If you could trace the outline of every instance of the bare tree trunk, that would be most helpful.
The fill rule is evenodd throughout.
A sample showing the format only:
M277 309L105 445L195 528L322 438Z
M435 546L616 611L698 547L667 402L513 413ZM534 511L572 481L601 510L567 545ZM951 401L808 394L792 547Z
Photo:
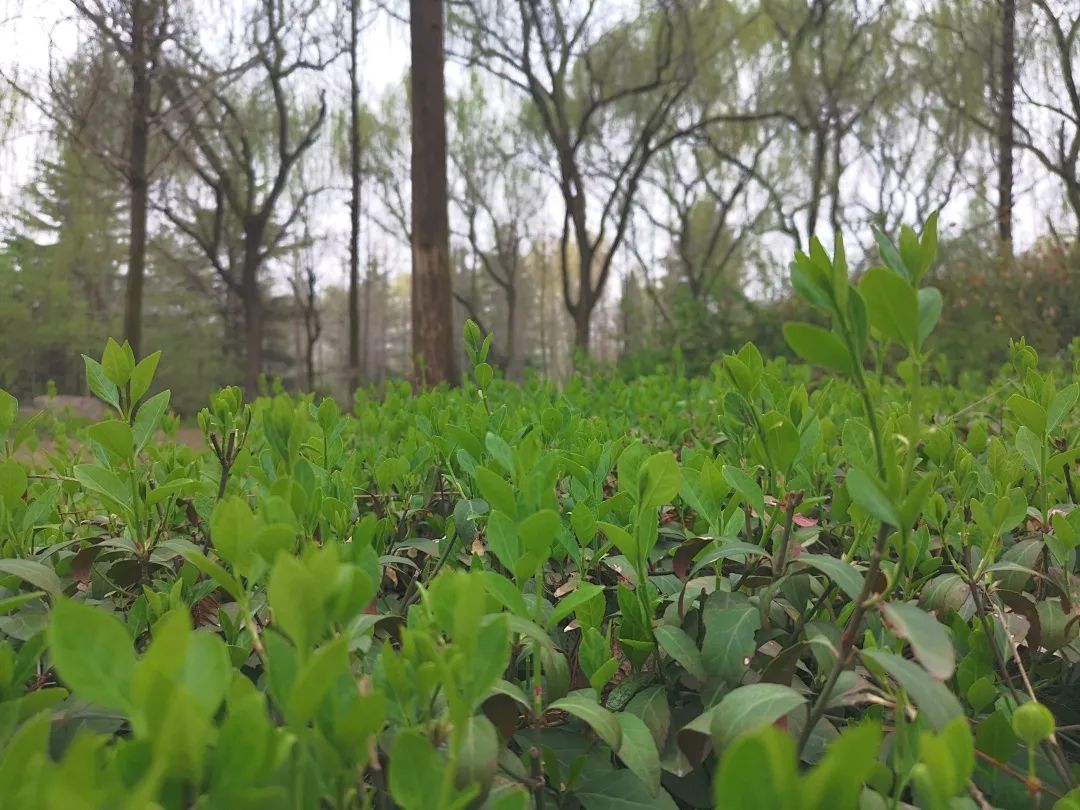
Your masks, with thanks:
M130 201L130 219L129 252L125 294L124 337L130 343L136 359L142 355L141 336L147 233L148 177L148 146L151 111L151 90L149 44L148 39L152 22L146 0L131 0L131 16L132 22L130 64L132 83L128 178Z
M348 361L350 394L359 386L361 370L360 346L359 299L360 276L359 272L360 208L361 183L359 105L359 67L358 63L359 31L359 0L350 0L349 74L350 78L350 161L351 183L350 216L350 248L348 310Z
M254 293L244 292L243 307L244 311L245 351L245 393L252 398L256 397L259 392L259 381L262 370L262 341L263 321L262 304L257 288Z
M540 308L539 337L541 352L541 363L544 376L550 378L549 352L547 322L548 318L547 305L548 274L549 269L546 245L542 245L540 259L541 264L540 285Z
M262 243L261 232L253 226L246 230L240 296L243 309L245 341L245 392L251 399L259 394L259 379L262 372L263 328L263 310L258 281L258 276L260 261L259 253Z
M517 300L518 292L516 286L512 284L506 291L507 314L506 321L507 338L506 343L506 378L513 382L520 382L524 376L524 357L519 347L520 343L518 333L520 327L518 321L518 305Z
M819 122L814 129L813 157L811 183L811 196L807 218L807 233L808 241L814 237L821 204L826 166L826 158L828 149L827 138L827 129Z
M410 18L412 77L412 291L411 298L413 355L423 366L424 384L457 383L455 342L453 334L451 276L450 272L447 173L447 140L445 114L443 0L410 0Z
M378 280L376 260L372 255L369 260L364 283L364 309L362 323L362 335L363 355L362 370L364 378L370 380L375 374L376 366L373 362L373 351L371 345L372 297L376 292L375 288Z
M573 314L575 330L574 337L575 361L579 352L583 352L586 359L589 355L589 350L591 334L592 309L583 301Z
M1001 94L998 115L998 198L997 211L998 233L1001 244L1000 248L1004 257L1011 258L1012 254L1013 233L1012 224L1014 200L1013 195L1014 169L1013 153L1014 145L1014 101L1016 77L1015 33L1016 13L1016 0L1001 0L1002 26L1001 59Z

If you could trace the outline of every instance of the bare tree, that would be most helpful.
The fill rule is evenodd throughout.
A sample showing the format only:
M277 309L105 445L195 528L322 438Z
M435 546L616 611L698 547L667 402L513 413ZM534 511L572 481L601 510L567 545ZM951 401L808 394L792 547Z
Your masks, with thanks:
M175 108L166 134L190 175L171 180L159 209L171 223L200 247L231 298L238 302L243 326L245 388L256 394L262 366L264 323L263 276L268 260L287 249L289 233L317 189L288 194L290 179L322 131L327 111L324 93L305 105L300 88L305 78L324 69L337 54L324 52L315 24L319 0L308 0L285 13L278 0L261 0L246 29L251 55L245 70L229 83L211 81L225 72L195 60L188 69L173 65L161 78ZM196 94L189 90L193 81L206 89Z
M150 153L153 127L160 112L156 84L166 47L175 34L172 0L69 0L77 13L91 25L104 44L126 64L129 75L127 136L123 154L110 155L110 163L118 169L128 185L130 221L123 335L131 344L136 356L141 355L142 316L147 248L147 229L150 181L155 166L151 166Z
M525 356L521 346L522 323L519 316L522 299L521 283L533 222L540 215L543 197L531 167L524 164L514 150L522 135L520 127L493 114L486 102L484 89L475 81L470 89L452 104L453 136L451 155L455 181L451 187L451 199L463 222L459 236L467 243L472 264L480 268L501 293L506 316L495 330L495 348L501 348L507 379L520 380L523 374ZM455 289L454 296L478 324L484 324L477 298Z
M556 166L553 173L564 207L560 255L564 304L575 320L575 347L586 354L589 349L593 311L599 303L631 221L635 199L650 162L672 144L707 125L724 121L768 120L777 113L711 108L692 96L698 63L711 57L694 49L705 41L719 53L738 34L703 35L700 25L715 25L719 15L678 0L654 0L630 19L602 19L606 3L557 0L524 0L492 6L482 0L460 0L465 58L519 89L531 101L544 162ZM578 261L570 255L572 241Z
M1061 184L1064 200L1080 233L1080 90L1077 61L1080 56L1080 12L1075 3L1055 0L1035 0L1020 7L1010 0L987 0L967 8L944 4L925 16L930 30L940 34L922 49L923 63L939 89L941 102L957 112L988 139L996 139L999 190L996 216L999 238L1012 237L1012 210L1015 205L1013 155L1017 150L1030 154L1041 167ZM1018 27L1017 19L1022 13L1023 21Z

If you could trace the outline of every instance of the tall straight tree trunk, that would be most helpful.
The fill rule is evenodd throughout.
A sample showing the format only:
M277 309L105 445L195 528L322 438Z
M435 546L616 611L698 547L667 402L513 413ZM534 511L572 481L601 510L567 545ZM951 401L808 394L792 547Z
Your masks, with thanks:
M1002 255L1007 258L1012 257L1013 230L1012 225L1014 200L1013 195L1014 170L1013 153L1015 143L1014 136L1014 101L1016 77L1015 33L1016 15L1016 0L1001 0L1001 18L1002 30L1000 71L1001 75L1001 100L998 112L998 170L999 174L997 216Z
M259 379L262 372L263 336L263 308L258 282L260 259L259 253L262 245L262 231L257 224L252 224L246 229L240 294L244 320L245 356L245 392L252 400L259 394Z
M151 90L149 48L150 29L152 22L146 0L131 0L131 16L132 20L130 64L132 83L128 180L130 200L130 225L128 267L125 292L124 337L130 343L136 358L141 356L142 316L147 234L148 175L148 146L151 111Z
M372 329L372 297L377 291L378 274L375 256L370 256L368 262L364 283L363 300L362 337L361 343L363 354L363 369L364 377L370 381L374 376L378 382L377 367L373 359L373 351L371 343Z
M541 242L541 251L539 260L541 265L540 286L539 296L540 300L539 338L541 351L541 363L544 376L550 378L548 339L547 322L548 317L547 306L547 294L549 269L547 255L547 246Z
M253 292L245 291L243 304L244 316L245 346L245 393L250 398L255 398L259 392L259 381L262 370L262 339L263 328L262 305L257 288Z
M822 199L825 180L826 164L828 148L827 135L827 125L819 120L814 127L813 158L811 172L811 194L807 219L807 237L808 243L816 234L818 220Z
M587 360L589 356L591 336L592 307L582 302L574 313L575 336L574 334L575 364L581 360Z
M444 55L444 0L410 0L410 20L412 75L412 139L411 151L412 227L412 279L411 292L413 360L422 366L422 382L431 385L457 382L449 249L447 170L447 140L445 116Z
M574 338L574 368L590 357L591 330L593 311L598 299L591 286L592 266L596 253L580 239L578 243L579 265L578 288L576 305L571 309L575 327Z
M524 356L520 349L517 296L519 292L512 283L506 292L506 304L507 308L506 323L507 334L506 343L507 362L506 375L507 379L513 382L521 382L524 375Z
M348 358L350 395L359 385L361 373L359 294L360 279L359 268L361 184L359 102L360 93L358 56L359 40L359 0L350 0L350 57L349 64L350 86L350 162L351 184L350 215L350 250L348 308Z

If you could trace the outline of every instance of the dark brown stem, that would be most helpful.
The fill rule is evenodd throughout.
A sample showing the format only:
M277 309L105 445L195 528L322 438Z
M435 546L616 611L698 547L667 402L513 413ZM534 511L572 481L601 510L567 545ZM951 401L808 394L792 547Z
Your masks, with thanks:
M787 562L789 544L793 526L795 512L802 500L802 492L788 493L785 498L787 507L785 515L785 523L780 546L773 561L773 570L774 580L782 575Z
M1070 498L1070 502L1074 504L1078 502L1077 496L1071 474L1070 464L1066 462L1063 466L1064 475L1068 493Z
M867 609L873 583L877 576L884 555L889 533L889 524L882 523L873 546L863 585L841 638L839 654L835 665L817 699L810 710L805 727L800 737L797 750L801 756L814 728L824 715L827 709L829 700L841 674L851 662L860 625Z

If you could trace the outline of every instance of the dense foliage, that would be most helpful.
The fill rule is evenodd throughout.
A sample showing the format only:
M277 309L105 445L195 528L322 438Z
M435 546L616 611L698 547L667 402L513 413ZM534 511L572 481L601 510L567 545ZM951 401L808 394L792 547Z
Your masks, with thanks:
M922 284L935 253L933 221L920 236L905 228L896 247L879 237L882 261L851 284L840 240L831 257L817 242L791 266L793 287L828 327L789 322L784 337L812 366L764 359L752 344L717 361L708 377L687 377L675 371L634 380L576 377L563 390L535 379L519 387L492 378L488 339L470 322L464 336L472 371L468 387L417 394L392 383L379 398L360 390L348 414L332 400L278 395L245 402L238 388L224 389L199 416L205 449L175 441L167 390L148 397L160 355L141 359L111 340L99 362L85 358L89 386L112 409L108 419L73 431L18 423L15 399L0 394L0 806L21 808L578 808L1074 808L1080 735L1077 553L1080 519L1073 477L1080 448L1075 374L1042 372L1032 347L1014 343L1009 368L987 389L930 384L927 342L942 309L941 293Z

